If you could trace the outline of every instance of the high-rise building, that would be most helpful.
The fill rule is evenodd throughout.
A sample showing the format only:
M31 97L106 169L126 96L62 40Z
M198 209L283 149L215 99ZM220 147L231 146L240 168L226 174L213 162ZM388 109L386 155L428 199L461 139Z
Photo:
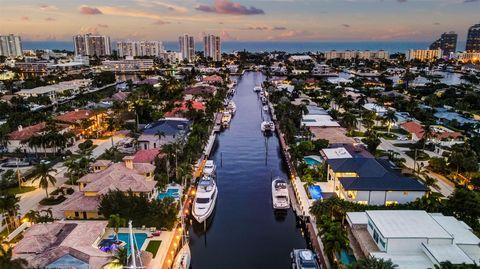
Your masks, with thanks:
M111 55L111 50L110 37L102 35L90 34L86 34L84 35L77 35L73 37L75 55L90 56L104 56Z
M20 36L16 36L16 35L11 34L9 35L0 35L0 56L13 57L23 56L22 55L22 47L21 40Z
M162 41L118 41L117 44L118 53L120 57L133 56L131 57L144 56L148 56L159 57L165 50Z
M450 56L451 53L455 53L456 51L456 47L458 35L454 32L450 32L448 33L443 33L439 39L438 39L430 45L429 49L431 50L435 50L440 49L443 51L443 55L446 56Z
M184 35L179 37L179 43L182 60L187 60L191 63L194 59L195 55L195 50L194 37L186 34Z
M469 28L466 45L466 51L469 52L480 52L480 23L474 25Z
M204 55L206 58L210 58L214 61L221 61L221 41L219 36L211 35L205 35L204 38Z
M326 60L335 59L344 59L349 60L353 59L372 60L388 60L390 56L389 57L389 52L383 50L375 51L352 51L354 50L338 51L333 50L331 51L327 51L323 54Z

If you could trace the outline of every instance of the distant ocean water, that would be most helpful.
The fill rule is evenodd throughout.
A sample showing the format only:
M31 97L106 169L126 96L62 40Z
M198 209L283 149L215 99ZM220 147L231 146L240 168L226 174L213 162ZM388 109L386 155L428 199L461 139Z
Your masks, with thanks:
M252 52L273 51L285 51L290 53L311 52L335 50L385 50L391 53L401 52L403 53L411 49L427 49L431 42L414 42L402 41L374 42L372 41L364 42L290 42L259 41L226 41L222 43L222 52L229 53L236 51L242 51L244 50ZM73 43L70 41L23 41L23 49L46 49L73 50ZM166 50L179 51L178 42L172 41L168 41L164 43ZM465 42L459 42L457 45L458 50L463 50L465 46ZM196 50L203 50L203 44L197 41Z

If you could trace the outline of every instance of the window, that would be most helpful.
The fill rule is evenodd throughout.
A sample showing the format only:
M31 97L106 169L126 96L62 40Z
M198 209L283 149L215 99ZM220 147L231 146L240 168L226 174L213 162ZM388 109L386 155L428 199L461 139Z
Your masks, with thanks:
M410 193L406 191L402 193L404 194L402 195L406 196Z
M379 237L379 241L383 248L387 247L386 246L386 243L380 238Z
M79 212L75 211L75 217L79 218L77 217L79 217Z
M385 204L387 206L393 205L397 205L398 203L398 201L386 201Z
M379 236L376 230L374 230L373 237L373 238L377 244L379 241Z
M369 228L373 230L373 226L371 222L368 222L368 224Z

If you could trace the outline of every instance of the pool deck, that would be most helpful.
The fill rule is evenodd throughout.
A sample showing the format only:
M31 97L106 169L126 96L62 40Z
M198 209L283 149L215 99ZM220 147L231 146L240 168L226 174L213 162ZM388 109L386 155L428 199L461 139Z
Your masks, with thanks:
M151 240L161 241L160 246L155 256L152 260L148 267L149 269L158 268L162 268L162 266L165 262L167 257L169 257L169 249L174 239L175 231L160 231L160 236L152 236L151 228L144 228L146 229L138 228L134 228L132 233L144 233L148 236L140 250L145 251L148 245ZM114 234L113 229L108 228L102 239L107 239L109 236ZM120 228L118 233L127 233L129 232L128 228Z

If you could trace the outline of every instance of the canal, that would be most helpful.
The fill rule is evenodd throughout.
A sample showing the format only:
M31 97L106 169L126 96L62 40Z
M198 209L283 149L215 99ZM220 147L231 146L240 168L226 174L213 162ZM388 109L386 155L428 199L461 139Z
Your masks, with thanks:
M192 269L203 269L290 268L290 251L294 248L306 248L306 243L293 211L289 210L280 215L273 212L271 198L271 178L278 176L288 178L278 139L276 135L265 138L260 130L262 117L269 118L262 110L261 103L253 89L255 85L259 85L266 79L260 72L249 72L239 79L236 94L233 99L237 106L237 110L230 127L217 137L217 145L211 157L217 164L217 181L219 193L216 205L216 209L207 226L195 224L190 227L190 246L192 254Z

